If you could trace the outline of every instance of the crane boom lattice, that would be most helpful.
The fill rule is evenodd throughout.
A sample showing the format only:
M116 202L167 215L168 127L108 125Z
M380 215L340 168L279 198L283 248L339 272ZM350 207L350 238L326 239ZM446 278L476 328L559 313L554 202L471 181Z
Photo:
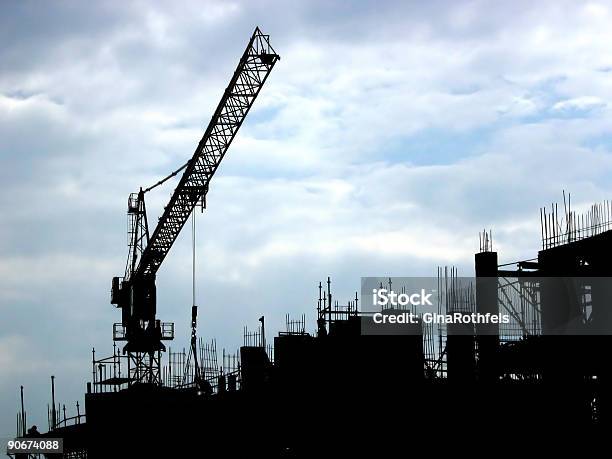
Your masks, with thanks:
M127 341L122 351L128 354L130 363L129 378L130 383L162 384L159 373L161 354L166 349L162 341L174 339L174 329L172 323L162 323L156 319L156 274L196 205L205 198L211 180L275 64L280 59L269 42L269 37L256 28L222 97L191 159L183 166L151 187L131 195L128 204L130 247L125 276L112 278L111 303L122 309L122 322L114 325L113 335L114 341ZM182 171L182 175L151 237L149 235L144 197L145 193Z
M197 203L205 196L212 178L260 91L274 65L279 58L269 43L269 37L256 28L232 78L203 136L185 170L142 256L136 275L149 276L156 273Z

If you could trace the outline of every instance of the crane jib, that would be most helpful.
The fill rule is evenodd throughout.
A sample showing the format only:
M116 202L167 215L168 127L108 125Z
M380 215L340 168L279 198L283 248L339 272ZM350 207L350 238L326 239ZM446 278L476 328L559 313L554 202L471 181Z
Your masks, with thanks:
M174 324L156 319L156 274L194 208L206 195L212 178L272 69L279 58L269 42L269 37L256 28L222 97L191 159L186 164L152 186L131 195L128 201L128 235L130 248L124 277L113 277L111 289L111 303L122 310L121 322L113 325L113 340L127 342L122 349L130 361L128 383L161 384L161 352L167 350L163 342L174 339ZM144 198L145 193L162 184L182 171L182 176L152 235L149 237L146 209Z
M190 215L197 204L207 192L210 181L217 169L272 69L279 58L269 42L269 37L256 28L225 91L195 152L185 168L180 180L141 257L140 262L135 272L135 277L154 277Z

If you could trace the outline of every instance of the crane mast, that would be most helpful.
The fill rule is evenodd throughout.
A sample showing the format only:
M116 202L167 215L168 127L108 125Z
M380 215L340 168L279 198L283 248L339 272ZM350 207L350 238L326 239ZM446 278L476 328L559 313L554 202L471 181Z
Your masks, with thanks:
M200 201L204 201L211 180L275 64L280 58L269 43L269 35L265 35L256 27L233 75L191 159L172 176L183 170L182 175L153 233L149 236L144 194L154 187L132 194L128 200L129 240L130 249L124 277L113 278L110 302L122 310L122 322L114 325L113 336L114 341L127 341L122 351L128 354L130 363L129 382L159 384L161 352L165 351L164 340L172 340L174 335L173 323L162 323L156 319L156 274L193 210Z

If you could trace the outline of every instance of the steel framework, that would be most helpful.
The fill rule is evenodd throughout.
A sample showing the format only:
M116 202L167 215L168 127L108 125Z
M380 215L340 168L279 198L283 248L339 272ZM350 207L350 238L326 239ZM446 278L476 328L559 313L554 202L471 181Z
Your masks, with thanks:
M130 372L131 382L161 384L159 352L166 350L161 340L173 338L163 332L168 325L156 320L156 293L155 280L156 274L193 210L200 201L204 202L211 180L275 64L280 58L269 43L269 35L264 35L257 26L253 33L233 75L192 157L186 164L153 186L131 196L128 202L128 213L130 217L130 250L124 278L114 277L112 287L111 302L122 309L122 323L115 325L115 340L128 341L122 351L128 354L133 365ZM183 173L150 239L144 200L144 194L179 173L183 169Z
M256 28L232 78L219 103L203 136L185 170L143 254L136 275L147 276L155 275L195 206L206 194L212 178L275 64L279 57L269 43L269 37Z

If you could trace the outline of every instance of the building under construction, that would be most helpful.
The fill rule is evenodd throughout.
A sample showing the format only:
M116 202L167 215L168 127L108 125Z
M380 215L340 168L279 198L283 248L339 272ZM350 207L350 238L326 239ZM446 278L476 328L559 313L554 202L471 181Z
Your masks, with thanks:
M196 206L205 208L208 185L276 62L280 59L270 44L269 37L256 29L191 160L154 186L130 195L128 206L130 248L124 276L112 279L111 301L121 312L121 321L113 325L113 354L103 358L92 352L91 381L86 384L85 407L78 407L75 415L53 399L48 411L48 433L37 433L29 429L23 407L17 418L17 435L64 438L64 457L175 457L252 454L293 457L388 448L396 452L408 452L407 436L498 433L513 442L514 436L543 436L542 426L553 432L600 432L612 421L610 342L612 330L612 260L612 207L608 201L578 215L565 200L563 210L541 211L542 248L534 259L500 265L488 231L481 234L480 251L474 255L475 276L471 284L460 283L454 269L438 269L440 312L507 313L510 323L466 327L411 324L409 333L395 333L397 325L379 334L363 334L364 324L372 320L358 293L347 302L337 300L329 280L318 285L317 324L307 324L305 316L286 319L286 328L271 339L266 336L263 316L256 331L244 330L243 346L229 353L197 336L197 307L193 304L190 348L173 353L169 345L175 333L173 324L157 320L155 275ZM154 231L150 235L144 195L181 172L180 180Z

